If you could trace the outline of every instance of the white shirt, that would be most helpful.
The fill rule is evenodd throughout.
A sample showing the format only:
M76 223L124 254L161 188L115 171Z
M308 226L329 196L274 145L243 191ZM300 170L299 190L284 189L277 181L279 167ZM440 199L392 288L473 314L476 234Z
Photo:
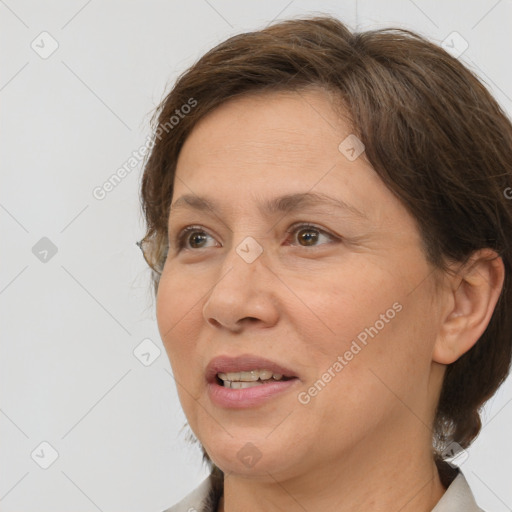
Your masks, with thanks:
M477 505L469 486L463 474L459 472L435 507L431 512L485 512ZM177 504L162 512L216 512L221 492L215 485L210 475L193 491Z

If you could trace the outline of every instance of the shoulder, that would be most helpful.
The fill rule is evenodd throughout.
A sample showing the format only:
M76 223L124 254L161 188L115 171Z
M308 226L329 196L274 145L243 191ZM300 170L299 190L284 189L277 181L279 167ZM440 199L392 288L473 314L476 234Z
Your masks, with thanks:
M217 475L211 473L204 481L190 493L183 498L180 502L161 512L216 512L217 508L218 502L222 494L222 482Z

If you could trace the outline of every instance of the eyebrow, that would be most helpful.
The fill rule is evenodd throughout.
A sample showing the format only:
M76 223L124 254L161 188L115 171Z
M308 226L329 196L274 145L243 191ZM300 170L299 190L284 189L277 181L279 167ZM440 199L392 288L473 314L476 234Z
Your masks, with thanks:
M259 208L260 212L267 215L274 215L278 213L289 213L303 209L328 206L337 208L349 213L356 217L368 220L368 216L357 208L339 198L335 198L322 193L306 192L308 193L299 193L289 194L266 200L259 204ZM220 208L214 200L192 194L185 194L177 199L171 206L170 213L182 209L192 209L200 211L210 211L214 213L219 212Z

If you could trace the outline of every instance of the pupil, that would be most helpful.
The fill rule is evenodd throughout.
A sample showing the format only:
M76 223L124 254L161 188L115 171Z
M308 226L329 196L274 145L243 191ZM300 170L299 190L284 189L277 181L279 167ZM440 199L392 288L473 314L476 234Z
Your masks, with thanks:
M195 234L192 234L190 239L191 241L191 245L194 247L196 247L196 243L198 246L205 238L205 236L197 233L193 233Z
M305 242L306 242L306 245L312 245L316 240L318 236L318 234L311 230L303 230L301 235L300 236L301 239Z

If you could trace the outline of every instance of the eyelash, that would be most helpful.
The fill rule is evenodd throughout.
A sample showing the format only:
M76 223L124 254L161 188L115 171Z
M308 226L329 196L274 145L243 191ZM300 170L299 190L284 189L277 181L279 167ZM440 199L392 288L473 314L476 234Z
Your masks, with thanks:
M186 238L190 233L195 232L203 233L209 236L211 236L204 228L198 225L191 225L193 226L188 226L181 230L175 238L175 242L177 246L178 252L184 249L193 250L205 249L207 247L203 247L198 249L185 247ZM288 234L292 234L302 229L309 229L317 231L321 234L325 235L333 240L337 240L338 238L317 226L309 223L296 223L289 227L286 233ZM309 246L309 247L319 247L317 245ZM325 245L324 243L319 245ZM304 247L308 247L308 246L301 246Z

